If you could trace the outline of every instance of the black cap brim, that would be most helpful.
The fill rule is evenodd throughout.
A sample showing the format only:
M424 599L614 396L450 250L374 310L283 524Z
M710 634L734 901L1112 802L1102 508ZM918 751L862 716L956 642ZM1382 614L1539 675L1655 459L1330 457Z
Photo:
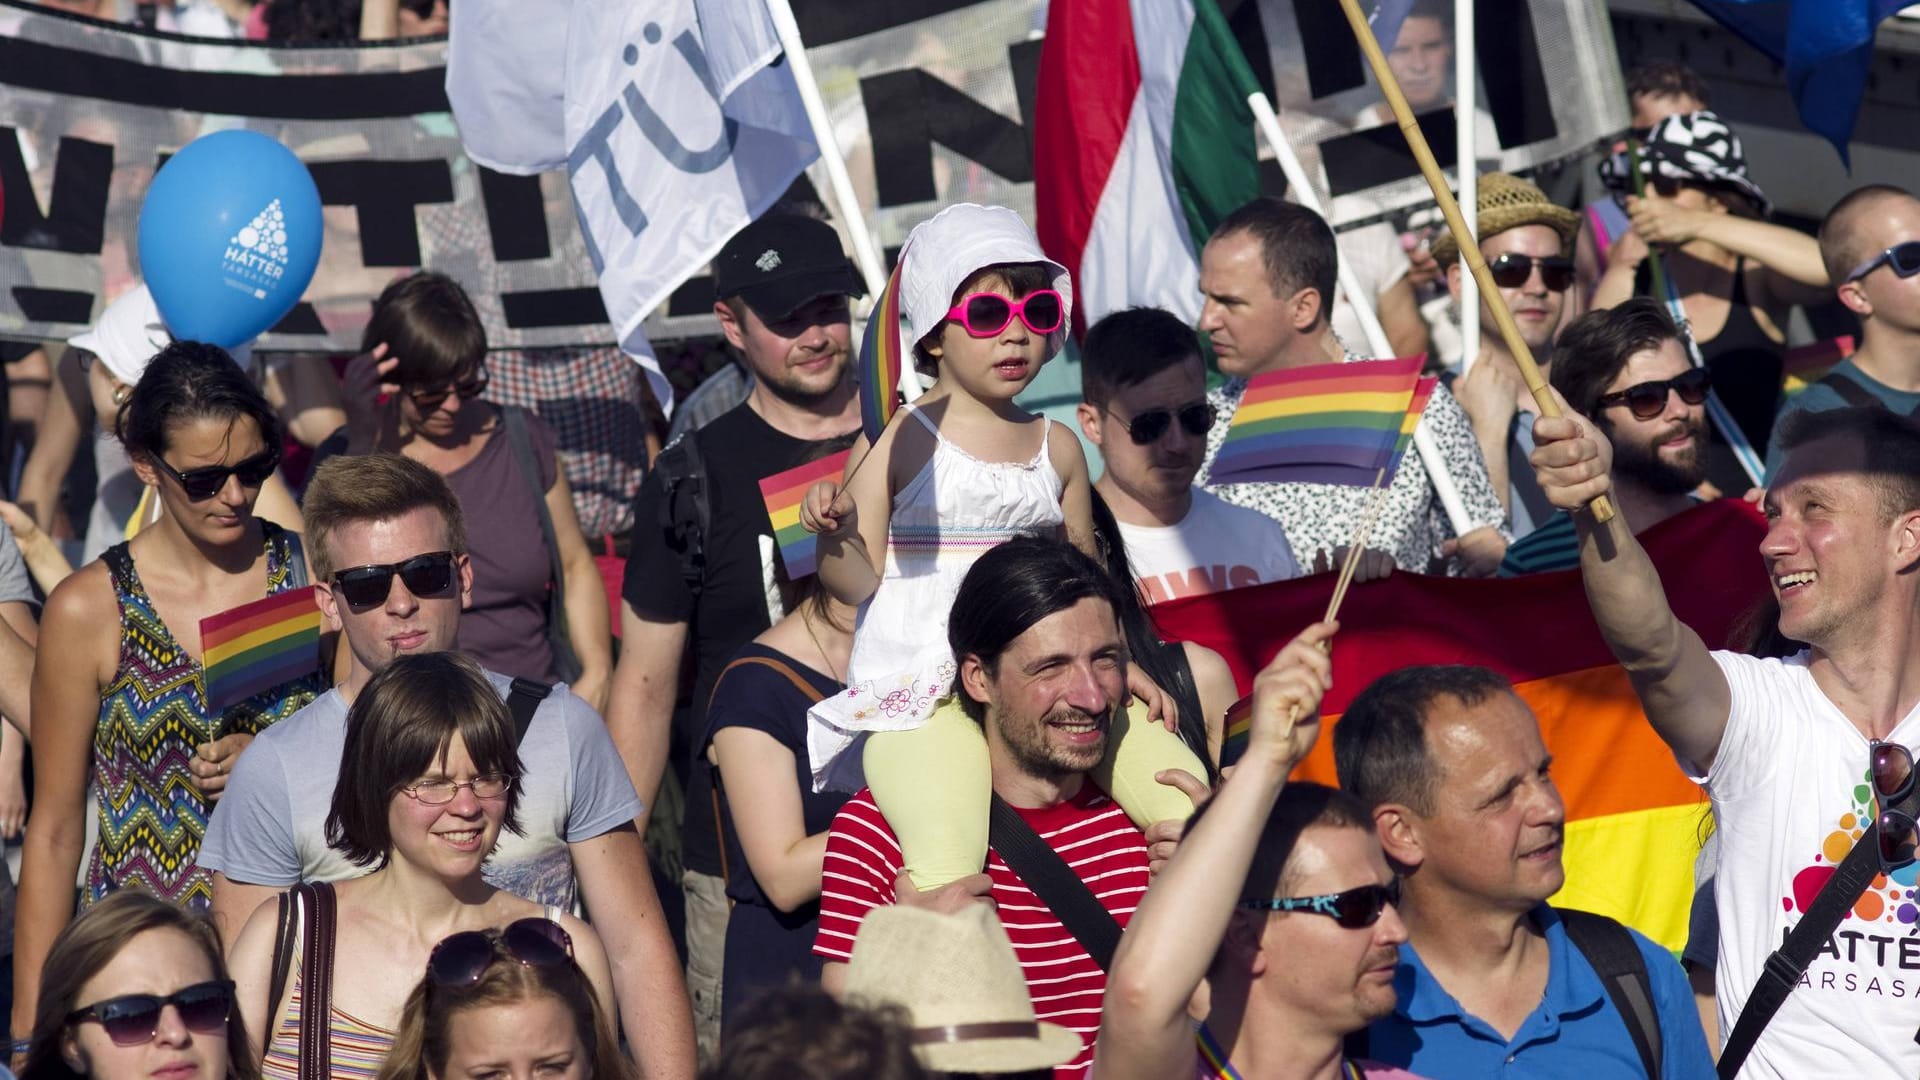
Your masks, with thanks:
M862 296L866 294L865 283L849 260L836 267L800 272L742 289L738 294L742 300L764 322L779 321L815 298L823 295Z

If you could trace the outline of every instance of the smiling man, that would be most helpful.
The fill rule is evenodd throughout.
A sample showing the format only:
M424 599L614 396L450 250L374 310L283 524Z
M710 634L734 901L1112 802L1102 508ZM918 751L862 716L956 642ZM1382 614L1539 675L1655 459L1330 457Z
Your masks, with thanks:
M1149 884L1146 837L1087 775L1103 759L1115 711L1128 700L1126 646L1117 620L1111 579L1099 565L1065 541L1022 537L984 553L968 572L955 599L948 630L957 668L955 698L940 707L963 709L985 732L994 791L1124 927ZM1055 1072L1061 1080L1087 1075L1107 981L1106 972L996 849L990 849L985 873L921 894L905 875L898 840L867 790L845 804L831 826L824 856L820 927L814 951L827 961L822 982L837 987L865 913L898 902L949 911L988 897L996 906L1026 977L1037 1018L1073 1029L1087 1044L1081 1054Z
M1403 872L1399 910L1408 935L1394 979L1398 1002L1392 1014L1369 1029L1368 1053L1380 1061L1436 1077L1646 1077L1632 1026L1641 1025L1664 1080L1710 1079L1714 1069L1685 976L1663 947L1600 916L1557 911L1545 902L1563 886L1564 804L1549 774L1550 760L1535 717L1503 676L1482 667L1416 665L1381 677L1356 696L1333 731L1340 784L1368 806L1387 858ZM1616 991L1597 972L1589 950L1599 933L1641 962L1634 988L1646 1009L1629 1018L1616 1004Z
M1729 1030L1786 931L1801 919L1811 896L1795 886L1842 857L1834 840L1861 809L1854 796L1868 772L1872 742L1912 745L1920 736L1920 510L1920 428L1890 411L1873 406L1791 414L1781 425L1784 460L1764 499L1770 526L1760 548L1779 608L1778 635L1805 647L1778 660L1710 650L1670 609L1657 572L1620 515L1596 525L1584 506L1613 487L1609 440L1576 413L1536 423L1538 480L1556 505L1573 510L1581 539L1581 566L1594 616L1611 648L1629 672L1648 718L1686 770L1710 795L1721 850L1715 900L1720 932L1716 978L1722 1030ZM1920 1046L1914 1042L1913 976L1904 923L1886 924L1852 910L1759 1037L1741 1076L1910 1076L1920 1073Z

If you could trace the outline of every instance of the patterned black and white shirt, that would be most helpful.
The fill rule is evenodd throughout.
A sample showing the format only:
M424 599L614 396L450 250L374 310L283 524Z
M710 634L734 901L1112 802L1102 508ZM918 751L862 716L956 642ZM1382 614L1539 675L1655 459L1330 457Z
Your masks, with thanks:
M1302 567L1311 567L1319 552L1328 554L1351 543L1368 500L1368 488L1311 483L1210 484L1210 472L1229 425L1221 421L1209 432L1205 462L1195 482L1230 503L1260 511L1280 522ZM1459 573L1456 561L1441 559L1441 544L1455 534L1418 451L1409 451L1400 465L1366 546L1389 552L1403 571ZM1494 492L1470 421L1444 384L1435 389L1421 421L1443 455L1474 526L1493 526L1510 541L1502 505ZM1234 378L1209 393L1208 398L1223 419L1233 415L1247 386L1246 380Z

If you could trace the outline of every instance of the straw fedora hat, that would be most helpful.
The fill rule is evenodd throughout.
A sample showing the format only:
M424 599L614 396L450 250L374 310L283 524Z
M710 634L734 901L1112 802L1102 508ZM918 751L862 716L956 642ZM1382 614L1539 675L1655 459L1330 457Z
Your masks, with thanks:
M1513 228L1528 225L1546 225L1559 233L1565 251L1571 255L1579 219L1579 213L1553 203L1540 188L1530 182L1503 172L1485 173L1478 177L1476 235L1482 239ZM1453 263L1459 256L1458 244L1449 228L1440 232L1431 243L1431 255L1442 265Z
M938 1072L1015 1072L1054 1067L1073 1059L1084 1047L1079 1035L1057 1024L1037 1021L1025 978L997 916L985 905L972 905L965 911L951 916L895 905L869 911L857 934L846 975L845 990L849 1000L903 1006L910 1015L915 1053L925 1067Z

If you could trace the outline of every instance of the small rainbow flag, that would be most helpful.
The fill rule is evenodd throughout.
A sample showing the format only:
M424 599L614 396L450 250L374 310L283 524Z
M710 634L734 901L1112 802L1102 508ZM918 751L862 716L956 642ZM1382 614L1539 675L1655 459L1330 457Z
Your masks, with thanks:
M885 290L871 314L863 336L858 367L860 410L864 432L870 445L877 442L898 406L903 359L900 324L900 281L906 255L903 251L890 274Z
M1382 486L1390 484L1404 455L1413 443L1414 433L1419 424L1425 409L1439 381L1437 377L1424 377L1419 379L1404 417L1387 466Z
M1249 743L1251 716L1253 697L1249 694L1235 702L1227 711L1224 721L1224 734L1219 760L1220 767L1224 768L1234 764L1242 757Z
M1390 462L1418 383L1422 357L1308 366L1266 373L1249 381L1210 473L1210 483L1293 482L1372 486L1380 469Z
M290 589L200 620L207 705L210 711L219 711L284 682L317 671L321 617L312 586Z
M840 481L851 451L843 451L762 479L759 484L788 580L794 582L817 571L817 536L806 530L800 521L800 508L807 491L820 480Z

